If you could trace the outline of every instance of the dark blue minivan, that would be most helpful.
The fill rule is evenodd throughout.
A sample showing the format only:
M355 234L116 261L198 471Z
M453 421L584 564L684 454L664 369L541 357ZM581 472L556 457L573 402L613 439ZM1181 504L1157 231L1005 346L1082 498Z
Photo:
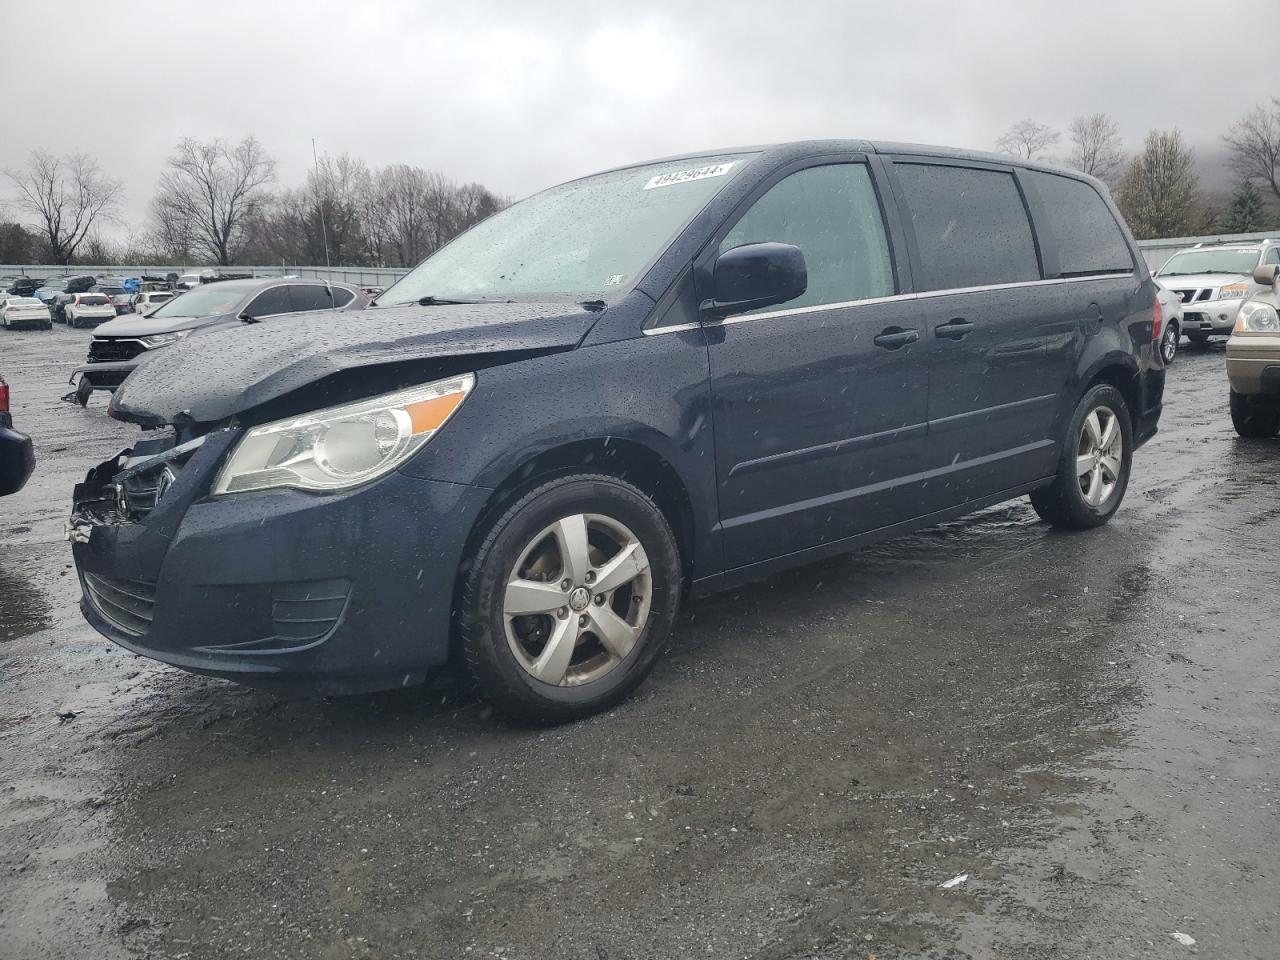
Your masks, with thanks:
M111 415L146 427L145 437L78 484L69 528L89 623L122 646L192 671L256 684L344 692L413 685L446 661L466 666L485 696L510 715L544 723L576 718L616 703L641 681L664 648L682 597L725 588L1025 494L1046 522L1075 530L1105 524L1122 502L1134 451L1156 432L1164 382L1156 285L1102 184L1077 172L965 151L857 141L824 141L720 151L625 167L550 188L499 213L438 251L363 310L218 330L153 353L112 397Z

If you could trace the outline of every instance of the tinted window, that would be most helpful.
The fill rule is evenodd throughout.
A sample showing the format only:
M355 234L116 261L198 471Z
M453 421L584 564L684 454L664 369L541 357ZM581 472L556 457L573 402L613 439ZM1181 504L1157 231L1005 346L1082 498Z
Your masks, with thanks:
M972 287L1037 280L1040 275L1030 222L1012 173L926 164L898 164L896 168L922 261L913 269L917 291Z
M890 256L881 213L867 168L862 164L840 164L804 169L784 179L759 198L721 242L721 251L749 243L779 242L797 245L804 253L808 271L808 288L803 296L783 305L788 308L844 302L894 294Z
M266 290L256 296L243 312L252 317L261 317L290 312L293 308L290 301L288 285L280 285ZM181 302L184 297L179 297L174 301L175 305Z
M352 299L354 294L351 291L341 287L335 286L331 288L334 300L334 305L338 307L346 306Z
M306 311L326 309L330 309L333 305L328 288L321 285L295 285L290 288L294 311Z
M1056 243L1060 275L1069 277L1112 272L1130 273L1133 268L1132 256L1122 232L1111 211L1096 190L1086 182L1050 174L1028 171L1027 175L1042 203L1048 221L1047 230Z

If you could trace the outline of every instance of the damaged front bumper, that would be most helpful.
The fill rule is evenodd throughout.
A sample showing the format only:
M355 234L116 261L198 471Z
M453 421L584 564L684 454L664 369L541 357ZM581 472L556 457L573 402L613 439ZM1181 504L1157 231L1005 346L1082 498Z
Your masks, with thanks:
M227 429L180 446L171 438L144 442L95 468L77 488L67 530L82 588L81 610L89 624L127 649L197 673L234 679L252 685L337 694L421 683L429 669L447 660L454 587L463 545L490 492L481 488L419 479L395 472L369 485L345 493L315 494L288 490L209 497L213 476L240 431Z
M141 358L123 361L103 361L84 364L74 369L70 375L68 383L75 385L78 377L91 390L103 390L114 391L139 364Z

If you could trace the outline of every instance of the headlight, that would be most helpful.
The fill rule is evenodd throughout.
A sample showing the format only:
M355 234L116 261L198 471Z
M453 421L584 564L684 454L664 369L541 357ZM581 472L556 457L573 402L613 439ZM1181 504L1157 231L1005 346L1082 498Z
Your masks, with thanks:
M387 473L420 449L444 424L467 397L476 382L472 373L251 428L238 443L214 484L213 495L287 487L307 490L330 491L352 488Z
M190 335L194 330L183 330L181 331L145 336L138 338L149 348L154 348L170 344L178 341Z
M1250 288L1249 283L1238 283L1223 286L1218 291L1215 298L1219 300L1236 299L1242 299L1248 295Z
M1251 331L1255 332L1280 333L1280 317L1275 308L1265 303L1250 301L1242 305L1239 313L1235 330L1239 332Z

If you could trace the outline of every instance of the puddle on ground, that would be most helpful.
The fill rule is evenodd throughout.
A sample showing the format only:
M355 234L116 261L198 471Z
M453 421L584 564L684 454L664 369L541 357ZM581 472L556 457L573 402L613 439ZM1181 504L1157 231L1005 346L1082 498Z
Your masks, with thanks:
M0 568L0 644L28 635L52 624L52 610L42 591L24 575Z

